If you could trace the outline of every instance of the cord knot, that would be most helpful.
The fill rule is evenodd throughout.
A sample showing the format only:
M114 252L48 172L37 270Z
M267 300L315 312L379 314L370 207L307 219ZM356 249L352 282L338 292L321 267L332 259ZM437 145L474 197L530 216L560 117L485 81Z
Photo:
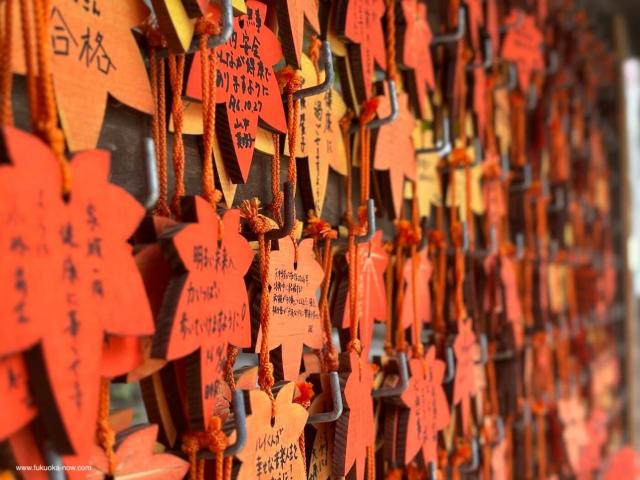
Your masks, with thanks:
M158 26L155 22L150 16L144 22L141 27L142 32L147 41L149 48L153 49L157 49L166 48L167 45L166 40L163 35Z
M296 384L297 394L292 401L301 405L306 409L308 409L315 394L312 384L308 382L304 381L297 381Z
M196 23L195 29L197 34L207 36L216 35L220 32L220 28L218 22L214 20L212 13L209 13L204 16L199 18Z
M407 246L412 246L417 245L420 243L422 235L420 229L413 226L411 222L405 219L400 219L396 221L397 238L397 242L400 247Z
M363 126L371 122L375 118L380 102L380 98L381 97L377 96L363 102L359 120L360 125Z
M337 238L337 232L332 228L330 223L315 214L314 210L308 212L308 224L305 230L305 234L317 240L322 239L333 239Z
M300 89L302 85L303 80L301 76L291 66L287 65L281 70L277 74L279 86L284 89L284 91L287 95L291 95Z
M249 200L245 200L240 203L239 208L241 215L249 224L252 230L258 234L267 232L277 227L277 224L271 219L259 213L261 206L260 202L258 198L253 198Z

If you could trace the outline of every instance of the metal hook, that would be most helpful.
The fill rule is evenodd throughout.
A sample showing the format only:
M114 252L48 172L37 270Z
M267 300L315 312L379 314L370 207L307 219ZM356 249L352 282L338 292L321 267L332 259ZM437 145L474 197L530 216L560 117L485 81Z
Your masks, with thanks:
M427 463L427 467L429 474L429 480L438 480L437 471L437 467L435 463L433 462L429 462Z
M147 181L147 195L143 205L147 211L152 210L155 206L159 197L159 188L157 170L157 164L155 148L155 144L151 138L148 137L144 139L144 145Z
M388 124L396 120L398 113L399 108L398 107L397 91L395 81L393 80L387 80L388 90L390 102L391 112L387 117L374 119L366 125L366 129L374 129Z
M367 202L367 230L366 234L360 236L356 236L356 243L360 243L360 244L369 242L375 234L376 230L375 206L375 202L373 198L369 198Z
M244 448L247 439L246 418L246 411L243 393L239 390L233 391L233 399L234 421L236 429L236 442L226 447L224 451L224 456L232 456L237 454Z
M437 153L441 157L443 157L450 153L452 149L452 146L450 138L450 129L449 118L445 115L442 122L442 137L436 141L434 147L424 148L419 148L415 150L416 154L422 154Z
M295 200L293 188L290 182L285 182L283 186L284 196L284 223L282 227L265 233L264 236L265 240L271 241L283 238L289 235L295 226L296 222L294 204ZM249 241L254 241L258 240L258 235L254 232L249 231L242 234Z
M458 23L456 31L450 33L437 35L432 38L431 45L433 46L448 43L456 42L463 38L465 32L466 24L466 10L461 6L458 11Z
M463 221L465 222L462 222L463 234L463 238L462 251L464 252L468 252L469 248L469 236L468 225L467 221Z
M520 261L520 260L524 259L524 234L520 232L516 234L516 259Z
M475 364L479 365L483 365L487 363L488 359L488 342L486 334L479 334L478 341L480 348L480 359L476 360Z
M490 38L486 38L484 42L484 56L482 62L477 62L470 64L466 65L466 71L472 71L480 68L487 69L491 67L493 63L493 48L492 43Z
M233 13L232 0L221 0L220 11L222 22L219 34L209 36L207 43L207 48L211 49L221 45L227 42L233 32ZM192 54L199 51L199 35L194 35L191 41L191 43L184 55ZM158 49L157 53L158 57L165 58L171 53L168 48Z
M298 100L323 93L329 91L333 85L335 76L334 71L332 54L330 44L327 40L322 42L322 56L325 73L325 78L320 84L298 90L293 95L293 100Z
M388 388L381 388L373 391L372 395L374 399L400 396L405 391L408 386L409 377L407 359L404 352L400 352L397 356L400 382L397 386Z
M451 346L447 346L445 351L446 369L446 373L442 383L447 384L451 383L455 378L455 360L453 348Z
M531 164L526 163L523 167L522 171L523 175L523 180L521 183L509 186L509 191L524 191L529 189L531 185L532 181L532 177Z
M558 52L554 49L549 52L549 63L547 67L545 72L547 76L550 76L558 72L559 66L559 57Z
M548 206L547 209L550 212L555 212L564 211L566 203L565 200L565 191L561 188L554 188L554 203Z
M327 423L335 421L342 415L343 407L342 396L340 386L340 380L337 372L330 372L329 376L333 409L330 412L318 413L310 415L307 421L307 424L312 424Z
M472 455L471 459L469 463L463 464L458 467L459 471L463 473L471 473L477 470L479 466L479 452L478 441L475 436L471 441L471 451Z
M509 91L514 91L517 87L518 83L516 66L512 63L507 63L507 81L502 84L494 86L494 91L505 89Z
M496 446L498 445L504 440L505 436L505 427L503 418L499 415L498 414L495 418L497 434L497 438L493 441L492 446Z
M503 33L507 32L509 30L516 29L522 26L523 23L525 19L524 11L517 9L516 11L518 15L515 22L514 22L510 24L506 24L500 27L500 32Z

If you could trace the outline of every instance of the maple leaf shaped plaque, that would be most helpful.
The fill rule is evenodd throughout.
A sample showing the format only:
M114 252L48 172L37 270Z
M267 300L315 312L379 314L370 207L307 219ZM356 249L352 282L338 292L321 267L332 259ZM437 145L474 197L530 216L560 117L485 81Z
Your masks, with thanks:
M20 354L13 354L0 359L0 443L15 432L29 423L36 416L36 410L33 405L33 400L29 391L27 373L24 360Z
M345 103L339 93L333 88L324 93L301 99L296 151L297 157L306 157L306 161L298 160L298 173L303 203L305 210L313 209L321 216L327 187L330 167L336 172L343 176L347 175L347 163L348 159L344 144L340 122L347 110ZM324 80L324 72L320 73L319 80L311 60L304 54L302 60L302 74L305 88L310 85L315 85Z
M543 35L536 26L534 17L515 10L512 10L505 20L505 23L512 25L517 25L507 31L503 41L501 55L504 60L512 62L516 64L519 84L522 92L528 92L532 71L544 72L544 60L541 48L544 41ZM525 16L522 20L519 20L519 15Z
M250 325L247 290L243 279L252 262L253 252L248 243L240 234L240 211L235 209L228 210L221 220L206 199L196 196L182 198L182 218L186 223L162 233L159 240L161 248L172 270L172 276L167 287L157 318L157 331L154 337L151 352L151 357L172 360L186 357L186 388L189 404L189 417L194 426L204 428L215 407L216 382L223 377L228 343L244 348L250 346Z
M313 239L302 240L297 246L297 262L295 240L287 237L279 240L279 249L271 252L268 278L271 310L269 332L269 346L277 377L286 380L296 380L299 374L302 357L303 344L315 349L321 348L323 344L323 336L318 305L318 291L324 276L322 266L317 262L313 249ZM262 331L258 329L256 349L260 347ZM272 352L279 347L279 353ZM256 320L260 315L254 315Z
M189 463L177 456L166 453L154 453L158 429L157 425L134 426L118 435L115 451L115 471L109 475L109 461L103 449L95 445L91 463L92 469L82 477L89 480L114 478L119 479L166 480L182 480L189 469Z
M223 158L227 160L226 165L229 176L236 183L243 183L247 180L253 156L259 120L261 127L269 128L275 132L286 133L287 127L278 82L272 68L282 57L281 47L275 35L265 24L267 5L254 0L248 0L246 15L234 18L234 30L230 39L223 45L216 48L217 63L216 82L217 87L216 100L216 135ZM195 53L185 92L188 97L202 101L202 78L200 54Z
M432 271L432 266L428 254L428 250L425 246L421 251L417 253L418 259L418 263L416 275L417 311L419 319L421 323L429 323L431 320L431 305L430 282ZM410 257L406 259L403 273L405 290L403 300L401 321L404 329L410 328L414 321L413 270L413 261Z
M358 334L362 344L363 351L368 356L371 345L374 321L386 322L388 313L385 273L389 261L389 257L383 246L382 239L382 231L378 229L368 244L357 244L358 272L358 291L359 330ZM343 281L339 284L333 308L333 316L339 323L340 328L347 332L351 325L350 298L348 287L348 275L344 272ZM340 256L340 261L344 262L341 269L339 264L337 270L345 270L348 263L348 255Z
M453 345L456 361L456 370L454 382L453 401L454 405L461 404L463 432L471 432L471 397L476 394L475 363L474 355L477 343L475 334L472 328L472 321L469 319L462 319L458 321L458 332Z
M363 100L371 98L373 94L373 86L376 64L385 71L386 67L385 42L382 19L385 14L385 5L384 0L340 0L337 5L335 30L338 35L347 42L347 51L350 64L351 79L359 103Z
M469 29L471 40L471 45L476 53L475 63L479 63L480 61L477 56L481 46L480 41L480 29L484 24L484 18L482 0L466 0L469 22Z
M579 471L581 450L588 445L588 434L586 422L586 408L578 393L574 392L569 397L558 400L558 414L563 426L562 436L571 468L574 473Z
M305 18L312 31L316 34L320 34L320 27L318 15L318 0L278 0L276 9L279 28L279 34L282 40L283 47L283 51L287 64L292 65L295 69L300 69L302 65L302 54L305 25Z
M409 70L404 77L407 81L407 88L411 98L411 102L415 107L421 118L427 119L430 112L427 97L427 91L435 89L435 78L430 46L432 39L432 32L427 17L427 8L426 4L417 0L402 0L401 4L403 16L404 28L398 29L398 36L404 40L398 43L399 47L399 64Z
M382 198L382 204L386 206L392 217L398 218L403 200L405 179L416 180L417 166L415 150L413 142L413 133L415 125L415 118L409 109L408 96L404 91L398 94L398 116L396 120L379 128L377 134L373 134L373 165L378 174ZM387 94L378 109L378 117L385 117L391 112ZM387 88L385 83L385 93Z
M340 354L340 373L343 397L344 410L342 415L336 422L336 427L333 460L333 476L345 477L351 470L355 468L355 479L360 480L364 479L367 448L375 444L375 424L373 406L373 400L371 394L373 386L373 370L364 352L359 356L353 352L344 352Z
M444 362L436 358L435 347L430 347L423 358L413 358L409 361L410 377L408 386L400 398L403 403L407 408L400 408L399 428L406 434L405 438L400 437L398 457L406 464L410 463L420 451L424 463L437 462L437 433L448 425L450 416L448 402L442 386L446 366Z
M131 30L142 23L150 12L142 0L99 0L79 2L75 0L51 0L50 5L50 49L55 95L62 125L69 148L73 152L95 148L98 142L106 107L108 93L120 102L142 112L151 114L153 110L153 100L148 76L142 55ZM12 66L15 73L26 74L18 8L15 8L13 35L14 52Z
M275 408L276 416L272 420L272 403L267 394L259 390L253 390L248 393L251 413L247 417L247 439L245 447L236 456L242 463L239 470L237 478L244 480L269 480L276 478L302 479L306 478L304 454L300 449L299 439L303 431L309 414L304 407L292 401L295 390L295 384L291 382L285 384L278 393L275 400Z
M92 442L93 430L86 427L96 423L104 334L123 336L150 335L153 331L153 320L142 282L127 242L144 213L143 207L121 188L109 183L109 154L104 151L88 151L76 155L70 164L73 181L72 190L68 202L62 200L59 164L51 150L42 141L31 135L6 126L2 131L4 158L11 161L0 166L0 183L3 196L0 208L0 221L5 227L0 234L0 285L5 293L5 300L0 307L0 336L5 340L0 347L0 356L25 350L25 358L35 402L40 410L48 413L41 418L55 447L62 454L86 455Z

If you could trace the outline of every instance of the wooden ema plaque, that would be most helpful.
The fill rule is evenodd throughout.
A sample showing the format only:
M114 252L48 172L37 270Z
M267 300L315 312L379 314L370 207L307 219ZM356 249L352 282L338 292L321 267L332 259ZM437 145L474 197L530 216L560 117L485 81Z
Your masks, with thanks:
M302 54L305 29L305 20L312 31L316 34L320 34L320 27L318 15L318 0L277 0L277 5L276 9L279 29L279 35L282 40L282 47L286 63L297 69L302 67Z
M216 82L217 86L216 101L216 134L229 176L234 183L243 183L247 180L253 156L258 124L275 132L286 133L287 127L278 82L272 68L282 57L281 47L275 35L265 24L267 6L255 0L248 0L246 15L234 18L234 31L230 39L223 45L216 48L217 64ZM198 100L202 100L202 78L200 54L196 52L189 75L186 91L188 97Z
M475 53L474 60L477 64L481 61L478 57L478 53L481 49L480 34L480 29L485 23L482 0L465 0L467 8L469 22L468 23L468 27L471 41L471 45Z
M364 352L359 356L353 352L342 352L340 356L339 374L341 379L344 411L340 418L336 422L336 427L333 460L333 476L343 477L353 470L354 476L357 480L364 480L367 448L374 445L375 439L375 424L372 393L374 375L373 370Z
M428 105L427 93L435 89L435 78L430 46L433 37L427 16L427 8L426 4L417 0L401 0L402 15L400 24L397 29L396 42L399 47L398 63L406 70L403 76L405 80L410 97L411 102L420 118L427 120L431 111Z
M431 462L437 463L437 444L438 432L448 425L450 416L448 402L442 386L446 366L444 362L436 358L435 347L430 347L423 358L413 358L409 361L410 377L408 386L400 398L401 405L397 408L395 427L397 439L394 443L395 449L394 457L403 465L411 463L420 452L420 458L425 465Z
M242 480L301 479L306 476L304 454L300 449L299 439L302 434L309 414L304 407L292 401L295 390L295 384L290 382L285 384L279 391L275 400L275 417L272 418L272 403L267 394L259 390L248 391L250 413L246 416L247 440L245 447L235 456L241 463L236 479Z
M558 400L558 415L563 427L562 436L567 457L571 468L574 473L579 472L581 451L588 443L588 434L586 422L586 408L578 392L574 392L569 397Z
M403 200L405 179L415 180L417 170L415 149L413 142L413 133L416 120L409 109L407 93L401 92L398 96L398 104L399 110L397 119L393 122L382 126L372 136L372 146L373 166L376 171L381 197L379 204L385 206L391 218L398 218ZM385 83L385 96L378 109L378 116L382 118L388 116L391 110L387 88Z
M117 442L114 452L116 461L114 474L109 475L109 461L103 449L95 444L91 462L92 468L89 473L84 472L80 475L71 475L70 478L85 478L89 480L112 478L123 479L166 480L182 480L189 469L189 463L177 456L166 453L156 453L156 439L159 428L155 425L139 425L119 433L116 438Z
M19 354L13 354L0 359L0 442L4 441L8 437L12 434L28 424L35 416L37 412L33 404L33 399L29 391L27 372L23 357Z
M509 15L505 19L505 24L515 26L507 31L502 44L501 56L504 60L515 63L517 69L519 86L522 92L528 92L532 72L536 71L540 73L544 72L544 60L541 48L545 38L536 26L534 17L518 10L512 10ZM525 17L520 20L520 16Z
M438 168L438 164L440 160L438 153L421 153L416 155L416 178L418 190L420 193L418 200L419 215L422 217L431 217L432 206L437 206L442 204L442 193ZM434 147L434 135L432 129L425 129L419 128L414 131L414 144L421 147ZM405 198L408 199L412 197L412 193L409 186L405 191Z
M142 0L97 0L87 1L65 0L51 0L50 18L51 43L49 51L52 56L52 69L56 102L69 149L73 152L95 148L98 143L107 102L107 95L130 107L150 115L153 111L153 101L149 80L142 55L133 35L131 29L141 24L149 16L149 11ZM19 8L14 8L13 44L12 67L15 73L26 74L25 68Z
M253 253L247 241L240 234L240 210L228 210L221 219L209 203L199 196L182 198L182 214L184 223L163 232L159 240L161 249L172 271L172 275L166 288L158 314L156 331L151 350L151 357L169 360L185 358L185 389L187 396L189 418L193 428L204 428L215 407L216 382L223 377L229 343L241 347L250 347L250 326L247 291L243 279L251 264Z
M417 253L416 290L417 312L420 323L429 323L431 320L431 303L430 282L432 271L432 266L428 254L428 248L426 247ZM409 256L405 262L403 273L404 285L404 294L400 320L404 329L411 327L414 321L414 295L413 280L414 276L413 271L414 267L412 258Z
M301 194L305 211L313 209L318 215L322 214L329 175L329 167L342 176L347 175L347 163L348 159L344 144L340 122L347 110L345 103L339 93L333 88L325 93L301 99L297 141L296 145L298 174ZM307 56L302 55L302 67L303 87L314 85L324 80L324 72L320 72L320 78L317 77L315 69L311 61Z
M458 332L453 345L456 361L456 370L454 382L453 399L453 404L457 406L461 403L462 425L464 433L471 432L471 397L476 394L475 363L474 355L477 342L475 334L472 328L472 323L471 319L462 319L458 321Z
M286 237L279 241L279 249L271 252L270 257L268 290L270 297L269 307L271 311L269 330L269 345L277 379L292 380L297 379L301 366L303 345L319 350L323 344L323 335L318 306L317 294L324 276L323 268L316 260L313 250L313 239L302 240L296 247L292 238ZM255 351L259 351L262 332L259 326L259 310L252 317L254 321L254 330L257 336ZM254 304L259 308L260 301L256 301Z
M598 470L602 468L603 460L602 450L607 444L609 435L608 428L608 416L607 411L598 407L596 407L591 410L586 426L587 434L588 435L587 444L582 450L580 456L580 463L578 471L579 478L589 479L594 470Z
M388 313L385 274L390 257L384 249L382 241L382 231L378 230L374 235L369 243L357 246L358 270L358 289L359 335L365 355L369 353L373 331L374 321L386 322ZM348 342L349 329L351 324L350 303L350 297L348 289L348 257L346 254L335 257L336 275L341 281L337 284L333 293L332 315L341 330L341 340L344 347Z
M336 5L335 20L335 32L343 41L347 42L347 51L350 64L351 81L355 90L356 97L355 102L359 106L363 100L372 98L375 73L375 65L386 71L385 37L382 24L382 20L385 14L385 5L384 0L339 0Z
M61 197L60 167L51 150L38 138L6 126L2 131L0 187L3 197L0 203L0 260L0 287L6 293L0 308L0 335L4 340L0 356L24 351L32 392L39 410L48 413L41 418L57 452L85 457L93 440L93 430L86 427L96 423L104 335L132 336L149 335L153 332L153 321L141 278L134 263L128 239L143 216L143 207L121 188L109 183L109 154L103 151L88 151L76 155L70 165L73 181L72 191L67 203Z
M189 48L193 37L195 25L191 18L190 13L195 5L188 6L186 1L180 0L150 0L155 13L158 25L167 44L169 51L173 53L178 54L186 52Z

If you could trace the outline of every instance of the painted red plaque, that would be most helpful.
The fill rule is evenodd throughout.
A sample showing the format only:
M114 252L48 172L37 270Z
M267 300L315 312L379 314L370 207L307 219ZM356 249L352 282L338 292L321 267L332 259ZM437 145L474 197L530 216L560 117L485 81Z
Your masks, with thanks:
M456 361L456 370L454 383L453 404L457 405L461 404L463 432L471 432L471 397L476 394L475 368L476 335L473 331L471 319L462 319L458 321L458 332L453 345Z
M216 384L223 376L228 343L244 348L250 346L250 323L248 301L244 278L252 262L253 252L248 243L240 234L240 211L233 209L227 211L221 220L208 202L199 196L182 198L182 216L185 223L164 231L159 240L161 248L172 270L172 276L168 284L157 318L157 331L154 337L151 352L151 357L169 360L185 358L187 371L185 388L189 399L189 416L192 423L203 429L214 411Z
M484 17L482 0L466 0L469 23L469 29L471 40L471 45L476 53L475 62L479 63L478 55L480 51L481 44L480 43L480 29L484 24Z
M432 266L428 256L428 249L424 248L416 254L418 263L416 274L417 311L420 323L429 323L431 320L431 305L430 282L432 271ZM404 329L411 327L414 321L414 290L413 286L414 270L413 262L412 258L407 258L405 262L403 275L405 288L403 300L401 321Z
M3 226L0 236L0 286L6 295L0 307L0 335L3 339L0 356L24 350L35 401L40 410L48 413L41 418L55 447L62 454L88 455L94 431L86 426L96 422L104 334L135 336L152 334L153 321L142 283L127 242L144 213L143 207L121 188L109 183L109 154L104 151L88 151L76 155L70 164L73 182L70 198L66 203L61 197L60 167L51 150L38 138L6 126L2 132L7 162L0 167L0 190L3 196L0 206L0 222Z
M503 42L501 55L504 60L515 63L517 68L519 84L522 91L527 92L533 71L544 72L544 60L541 48L543 44L544 39L542 34L536 26L534 17L530 15L525 15L523 11L512 10L505 20L505 24L514 26L507 31Z
M420 117L426 119L429 113L427 91L435 89L435 78L430 46L432 39L432 33L428 21L426 4L417 0L402 0L401 4L404 22L403 42L399 43L400 51L399 63L410 70L407 76L408 80L408 90L412 97L412 102L416 107Z
M516 274L515 261L509 255L500 255L500 276L503 288L507 320L511 323L514 334L515 348L520 349L523 345L524 341L523 320L523 315L518 288L518 283Z
M120 438L114 452L115 456L115 471L109 474L109 462L103 449L95 445L91 461L92 469L88 472L84 472L76 478L85 478L89 480L111 478L133 478L147 480L182 480L189 469L189 463L175 455L167 453L155 453L158 429L157 425L135 426L120 434Z
M263 3L253 0L248 0L247 5L247 14L234 18L234 31L230 39L223 45L216 48L217 63L216 86L216 133L220 148L230 177L236 183L245 183L249 175L256 139L258 124L277 132L286 133L287 127L278 82L272 67L282 59L281 47L275 35L265 24L267 7ZM200 54L195 53L186 88L186 96L202 101L202 78Z
M406 438L404 442L404 464L410 463L418 453L422 452L422 458L425 463L432 462L437 463L437 433L448 425L450 417L449 407L445 393L442 387L446 366L444 362L436 358L435 347L430 347L423 358L414 358L409 361L410 376L409 385L401 397L402 402L408 407L408 414L406 420Z
M283 479L299 479L306 478L304 452L301 452L299 440L307 420L308 414L304 407L294 402L293 397L295 390L295 384L291 382L284 385L277 394L273 410L272 403L267 394L259 390L253 390L248 393L251 412L247 417L247 441L245 446L236 457L242 462L238 474L237 478L243 480L264 480L276 478ZM272 419L272 411L276 412Z
M417 171L417 164L415 150L413 142L413 131L415 127L415 118L409 109L407 93L402 92L398 94L399 111L397 119L389 124L380 127L374 141L373 162L375 170L384 172L386 191L382 193L384 202L395 218L399 216L404 194L405 179L415 180ZM378 110L379 117L386 117L390 112L390 103L385 100L380 103Z
M324 276L322 266L316 261L313 249L313 239L302 240L296 247L293 239L287 237L279 241L279 250L271 252L269 270L270 310L269 347L272 351L279 347L279 355L272 354L272 361L276 369L277 376L286 380L294 380L298 377L302 356L303 344L315 349L321 348L323 344L323 336L318 305L318 291ZM256 343L258 351L262 335L260 330Z
M148 76L142 55L131 30L142 23L150 12L142 0L121 1L87 0L52 0L50 4L50 51L52 55L52 70L56 100L67 143L72 152L95 148L99 137L109 95L128 106L149 114L153 113L153 100ZM13 31L14 53L12 57L12 67L16 73L26 74L19 16L19 8L14 8L16 14Z
M475 68L473 71L473 107L476 123L476 134L480 139L484 139L487 121L487 107L486 88L487 84L486 75L484 68ZM478 159L479 162L482 159Z
M359 320L359 336L364 351L367 356L371 346L374 321L386 321L388 316L385 272L389 261L389 257L382 244L382 231L378 230L374 235L372 239L368 244L358 245L357 249L358 267L358 310L360 315ZM345 299L342 320L342 328L347 329L351 326L350 308L350 297L348 292Z
M558 414L563 426L562 436L569 463L574 473L579 471L580 456L583 448L588 444L588 434L586 426L586 408L578 393L576 391L567 398L560 399L558 402Z
M353 352L345 352L340 354L340 373L343 395L343 402L344 410L342 416L336 421L336 428L333 461L333 475L340 477L346 476L353 468L356 480L364 480L367 448L373 446L375 441L375 423L372 398L373 378L373 371L364 352L359 356Z
M320 34L320 28L318 14L318 4L317 0L278 0L276 9L279 28L279 35L282 40L283 52L287 63L297 69L302 68L301 60L305 28L305 18L313 33Z
M33 400L29 391L27 373L23 358L20 354L13 354L0 359L0 442L29 423L36 416L36 410L33 404Z
M352 68L351 74L359 101L373 97L373 84L375 76L375 64L386 70L385 40L382 22L385 12L385 0L341 0L338 4L338 13L336 17L336 32L349 42L348 51Z
M604 480L609 480L634 479L640 477L640 454L630 446L626 446L619 450L611 456L608 467L604 476Z

